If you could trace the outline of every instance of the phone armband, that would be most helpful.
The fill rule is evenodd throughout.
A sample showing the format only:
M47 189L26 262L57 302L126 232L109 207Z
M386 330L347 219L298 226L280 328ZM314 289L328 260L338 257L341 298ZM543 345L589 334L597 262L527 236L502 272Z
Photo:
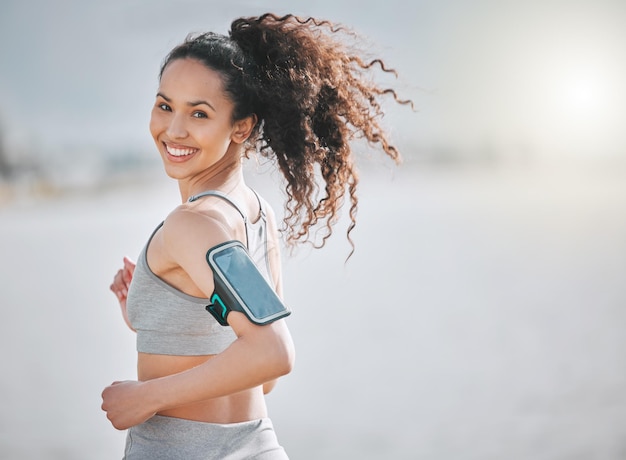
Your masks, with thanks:
M215 289L210 299L211 303L206 308L222 326L228 326L227 317L231 310L244 313L249 320L255 324L264 325L289 315L291 311L287 308L261 273L254 262L250 257L246 248L241 242L235 240L225 242L210 249L206 255L206 259L213 272Z

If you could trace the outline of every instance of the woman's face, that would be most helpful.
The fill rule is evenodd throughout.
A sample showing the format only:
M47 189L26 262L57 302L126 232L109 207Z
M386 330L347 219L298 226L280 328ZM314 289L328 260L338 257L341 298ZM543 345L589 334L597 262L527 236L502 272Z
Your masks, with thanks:
M155 103L151 113L150 130L164 163L167 174L174 179L189 179L205 171L220 162L229 150L233 136L237 131L237 126L232 120L233 102L224 94L222 78L219 73L192 59L178 59L168 64L162 75Z

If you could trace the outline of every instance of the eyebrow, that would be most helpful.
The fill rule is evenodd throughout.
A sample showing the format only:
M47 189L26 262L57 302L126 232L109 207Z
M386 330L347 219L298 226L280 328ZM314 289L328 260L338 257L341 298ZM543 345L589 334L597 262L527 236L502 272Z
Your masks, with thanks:
M195 107L199 105L205 105L207 106L215 112L216 112L216 110L214 106L208 102L204 100L197 100L195 101L191 101L186 104L191 107ZM156 97L160 97L162 98L166 101L171 103L171 99L166 96L162 93L158 92Z

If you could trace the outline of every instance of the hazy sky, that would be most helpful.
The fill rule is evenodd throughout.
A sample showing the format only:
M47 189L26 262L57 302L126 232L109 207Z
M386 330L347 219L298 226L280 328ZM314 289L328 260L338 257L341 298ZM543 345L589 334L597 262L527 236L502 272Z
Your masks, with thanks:
M549 154L578 155L626 155L626 130L622 128L626 115L626 1L560 1L538 0L529 2L440 0L436 1L350 1L256 0L225 2L194 0L90 0L1 0L0 11L0 124L10 145L27 145L53 154L70 146L90 144L118 148L152 148L146 124L156 88L158 66L164 55L190 31L212 30L225 33L232 18L270 11L318 16L346 24L370 38L379 54L400 71L399 91L415 100L420 112L391 110L388 122L399 139L424 146L445 146L459 149L494 148L502 151L528 149Z

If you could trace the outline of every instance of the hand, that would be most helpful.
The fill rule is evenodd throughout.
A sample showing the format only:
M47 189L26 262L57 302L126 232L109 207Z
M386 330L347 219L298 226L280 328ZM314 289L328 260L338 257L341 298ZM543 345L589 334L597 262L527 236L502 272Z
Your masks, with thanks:
M115 294L121 306L123 317L129 328L133 329L127 316L126 303L128 291L134 272L136 264L128 258L124 256L123 263L124 265L122 269L118 270L110 287L111 291Z
M107 413L107 417L115 428L119 430L124 430L135 425L142 423L155 415L156 411L147 408L146 397L146 393L143 389L143 382L131 381L124 381L120 382L113 382L110 386L106 387L102 393L103 402L101 408Z

